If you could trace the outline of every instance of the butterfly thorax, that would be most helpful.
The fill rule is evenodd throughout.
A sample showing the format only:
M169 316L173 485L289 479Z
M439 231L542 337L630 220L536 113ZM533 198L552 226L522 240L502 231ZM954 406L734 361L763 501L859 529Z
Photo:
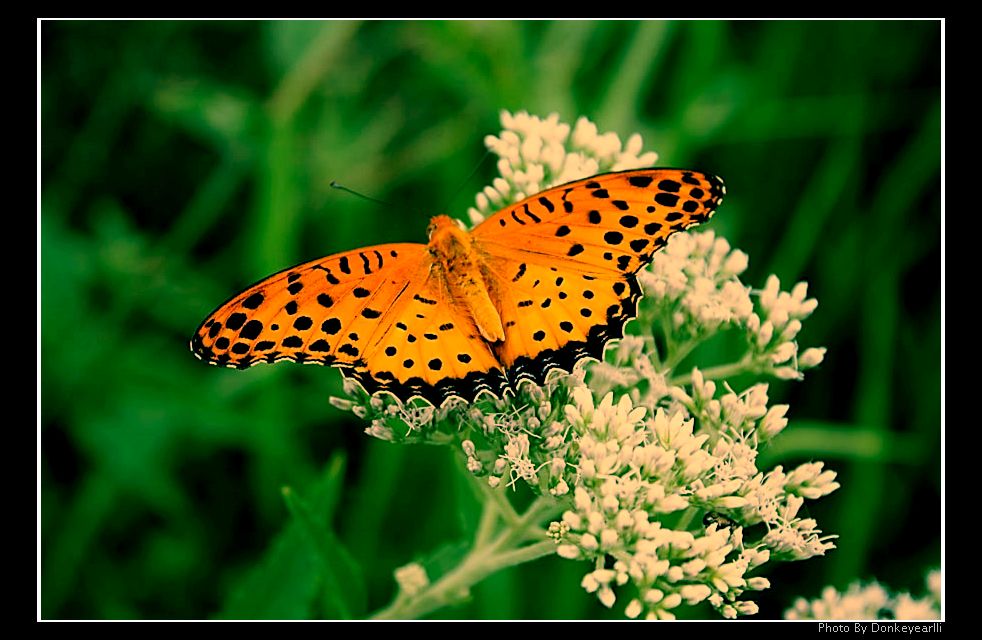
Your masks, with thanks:
M429 251L434 260L434 276L442 279L455 302L467 310L482 336L491 343L503 341L505 334L499 312L492 300L483 273L486 267L474 245L470 234L459 227L453 219L444 215L433 217L429 226Z

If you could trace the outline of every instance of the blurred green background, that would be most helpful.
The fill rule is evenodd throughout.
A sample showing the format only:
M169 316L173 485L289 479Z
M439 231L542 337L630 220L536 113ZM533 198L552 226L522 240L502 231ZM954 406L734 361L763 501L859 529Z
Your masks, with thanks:
M363 424L327 404L340 390L340 375L332 370L286 364L240 372L204 366L186 346L199 321L230 294L285 266L348 248L384 242L422 241L430 214L462 214L496 170L484 157L483 136L498 132L500 109L558 112L566 123L584 115L623 137L639 131L664 165L697 167L725 177L729 196L711 227L751 255L746 281L758 285L773 271L786 286L805 278L821 304L802 335L803 346L827 345L827 361L803 382L773 384L773 399L791 403L791 426L762 463L791 465L818 458L840 472L841 490L811 507L823 530L842 536L828 557L782 567L769 575L775 587L758 598L762 617L779 617L795 595L817 596L822 585L873 577L920 594L924 571L940 562L941 484L941 183L940 22L747 22L44 22L41 27L42 200L41 205L41 610L44 617L110 618L295 617L337 615L316 571L316 550L292 522L280 489L288 485L307 501L332 545L348 550L340 577L358 615L386 604L393 594L392 569L463 538L476 504L448 449L388 445L362 435ZM466 604L439 612L448 617L535 618L614 617L579 587L583 566L556 558L507 571L480 584ZM329 188L332 179L392 204L382 207Z

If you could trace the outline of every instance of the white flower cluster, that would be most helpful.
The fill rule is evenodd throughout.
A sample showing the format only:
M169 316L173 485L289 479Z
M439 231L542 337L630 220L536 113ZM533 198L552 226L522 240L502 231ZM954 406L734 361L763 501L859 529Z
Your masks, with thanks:
M913 620L931 620L940 619L941 593L941 571L933 570L926 575L927 594L920 598L915 598L908 593L892 594L876 582L864 585L858 582L851 585L843 594L830 586L823 590L820 598L809 601L803 598L797 599L792 607L785 612L785 618L792 620L876 620L880 619Z
M799 283L789 292L781 291L778 277L770 275L763 290L755 293L738 279L748 266L748 257L743 251L733 250L725 239L716 237L712 231L674 235L664 250L654 255L650 268L637 274L645 293L659 301L644 320L660 323L665 334L675 336L681 343L677 352L682 358L704 339L724 326L735 326L744 330L749 347L746 364L748 368L784 379L800 379L802 371L816 366L824 360L825 348L809 348L799 355L796 339L804 320L817 308L817 300L807 298L807 283ZM670 366L679 364L677 358L665 363Z
M572 440L569 425L564 420L564 413L570 394L586 387L583 381L584 371L581 366L571 374L555 373L545 387L524 383L516 396L477 403L466 412L454 416L457 428L471 435L460 444L467 460L467 468L479 476L486 476L490 486L497 487L503 480L511 487L519 480L559 498L570 492L570 483L575 482L575 467L570 466Z
M804 501L820 498L837 489L836 474L815 461L790 470L757 468L758 450L787 426L788 405L768 405L768 385L760 383L736 392L727 381L740 374L793 380L822 361L824 349L799 350L796 339L803 321L817 308L803 283L784 293L773 275L759 292L739 281L749 259L713 233L676 234L647 271L637 274L645 292L631 334L609 347L603 362L579 365L570 375L555 371L545 385L521 384L514 396L434 407L419 402L404 405L388 395L369 397L357 384L345 388L349 398L331 401L371 423L367 434L395 442L425 441L459 446L468 470L493 486L523 482L567 507L563 517L548 528L560 556L591 562L581 585L609 608L621 597L627 617L671 618L678 607L709 601L724 617L755 614L758 607L745 593L770 587L767 579L755 574L768 561L808 559L834 548L831 536L823 536L815 520L799 515ZM652 165L658 156L642 152L642 138L634 134L623 146L616 134L600 132L584 117L572 128L557 118L502 113L503 132L485 142L499 157L499 177L477 197L477 206L468 212L474 225L496 209L550 186L605 171ZM745 350L731 363L697 366L700 344L724 330L743 331Z
M755 339L752 343L756 360L764 359L764 364L776 367L773 374L782 379L801 379L801 370L816 366L823 361L825 353L825 348L811 348L804 351L799 357L797 344L794 340L802 327L801 321L809 316L817 308L817 300L807 298L807 284L803 282L796 284L789 293L781 291L778 277L771 274L759 296L759 304L762 312L749 318L748 328L753 332Z
M609 392L597 406L589 388L577 388L564 412L573 434L576 473L573 506L553 530L559 542L558 554L569 559L590 559L595 568L584 577L583 586L609 608L616 602L615 588L629 584L637 595L629 600L624 613L630 617L671 618L674 607L708 600L725 617L756 613L756 603L740 598L745 591L767 588L768 580L746 574L772 559L802 559L822 554L834 545L820 535L813 520L796 518L803 499L791 492L805 486L808 497L818 497L835 490L834 473L821 471L821 465L803 465L788 475L779 468L762 475L755 466L756 449L748 444L753 434L745 420L721 432L696 429L696 421L684 407L657 408L648 420L648 408L635 406L626 394L615 404ZM695 514L706 514L710 525L690 527ZM743 528L764 524L749 543ZM731 404L744 406L737 412L744 413L750 403L735 396ZM766 399L766 392L757 388L753 402ZM757 412L758 421L767 414Z
M670 328L676 332L714 331L727 322L747 323L754 310L749 289L741 284L737 277L748 267L748 257L743 251L731 250L729 243L723 238L716 238L713 232L675 235L662 251L655 254L650 269L639 273L639 280L647 295L654 296L670 306L665 320L671 323Z
M595 124L584 117L579 118L571 133L570 125L560 122L557 113L543 119L522 111L514 115L504 110L501 115L501 122L504 129L499 136L486 136L485 145L499 157L497 166L500 177L476 196L476 206L468 209L468 216L474 226L502 207L553 186L606 172L653 166L659 156L653 152L642 153L643 142L640 134L633 134L624 145L616 133L610 132L600 134Z
M434 428L461 404L449 403L438 409L424 402L403 403L392 395L383 393L371 396L355 381L346 378L344 385L347 398L331 397L330 404L344 411L349 411L359 418L369 422L370 426L364 430L367 435L390 442L414 442L433 440Z

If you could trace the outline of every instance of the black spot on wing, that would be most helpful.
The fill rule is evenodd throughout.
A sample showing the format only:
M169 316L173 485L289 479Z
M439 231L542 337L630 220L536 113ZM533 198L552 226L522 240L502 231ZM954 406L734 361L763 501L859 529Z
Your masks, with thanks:
M263 325L260 321L253 319L246 323L240 332L240 337L250 340L257 338L263 329Z
M527 267L526 263L521 263L515 276L512 281L517 282L525 274Z
M243 325L247 318L245 314L237 311L229 316L225 324L228 329L235 331L239 330Z
M694 185L698 185L702 183L695 177L692 172L684 172L683 174L682 181L687 184Z
M670 193L658 193L655 197L655 202L660 205L668 207L674 207L678 203L679 197L678 195Z
M614 245L618 245L623 241L624 237L622 233L615 231L609 231L604 234L604 239L607 244Z
M359 356L359 350L351 344L347 343L338 348L338 352L355 357Z
M243 307L248 309L253 310L257 309L262 303L264 301L264 297L262 293L256 292L251 295L242 302Z
M337 318L329 318L322 323L321 327L321 331L328 335L332 335L336 334L340 331L341 327L341 321Z
M315 265L314 268L319 269L324 271L327 282L333 285L340 284L340 280L332 273L331 269L324 267L320 265Z

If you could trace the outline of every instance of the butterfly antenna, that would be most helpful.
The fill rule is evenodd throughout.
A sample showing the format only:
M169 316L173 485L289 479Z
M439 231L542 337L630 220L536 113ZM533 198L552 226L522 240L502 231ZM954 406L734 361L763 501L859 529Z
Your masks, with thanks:
M340 184L333 180L329 183L331 187L361 198L378 204L389 206L393 206L391 203L368 196L353 190Z

